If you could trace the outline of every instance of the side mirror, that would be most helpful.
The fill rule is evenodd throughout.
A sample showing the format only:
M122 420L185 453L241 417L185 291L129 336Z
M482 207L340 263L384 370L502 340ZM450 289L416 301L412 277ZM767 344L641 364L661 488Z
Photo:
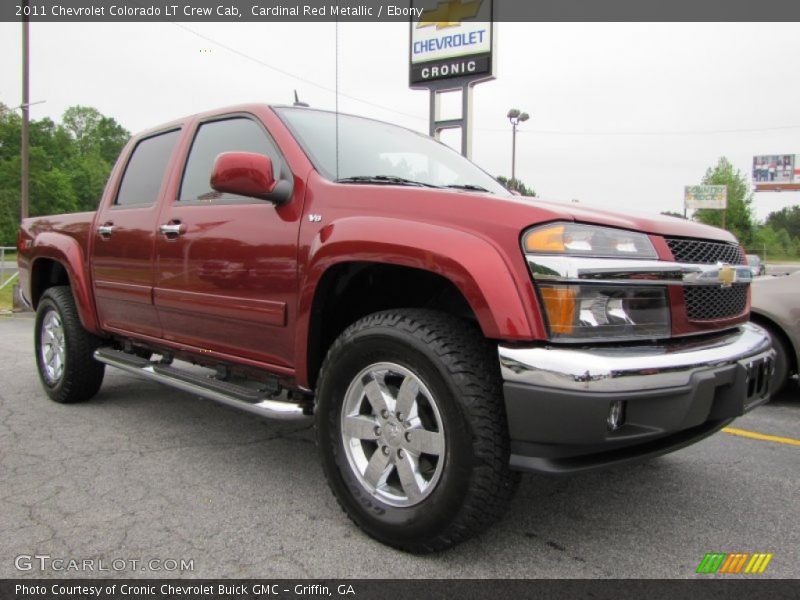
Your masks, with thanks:
M215 161L210 182L213 189L219 192L239 195L269 200L277 185L271 160L268 156L256 153L246 152L226 152L218 155Z

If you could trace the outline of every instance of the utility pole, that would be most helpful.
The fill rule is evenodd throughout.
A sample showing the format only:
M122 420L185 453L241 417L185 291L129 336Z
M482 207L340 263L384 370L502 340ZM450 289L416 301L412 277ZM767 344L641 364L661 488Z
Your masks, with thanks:
M29 18L23 15L22 22L22 103L21 107L22 113L21 142L21 183L20 206L20 219L28 218L29 208L29 85ZM26 0L25 4L26 8L28 4Z

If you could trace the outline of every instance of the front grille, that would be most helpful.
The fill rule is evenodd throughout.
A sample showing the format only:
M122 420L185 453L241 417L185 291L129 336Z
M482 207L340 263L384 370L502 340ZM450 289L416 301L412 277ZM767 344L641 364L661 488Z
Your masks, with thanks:
M695 321L732 318L740 315L746 310L748 284L735 284L730 287L722 287L718 285L698 286L688 286L684 288L684 299L688 318Z
M723 242L719 242L693 239L673 238L666 238L667 243L674 256L675 261L685 263L715 264L721 262L734 265L745 264L745 257L739 245Z

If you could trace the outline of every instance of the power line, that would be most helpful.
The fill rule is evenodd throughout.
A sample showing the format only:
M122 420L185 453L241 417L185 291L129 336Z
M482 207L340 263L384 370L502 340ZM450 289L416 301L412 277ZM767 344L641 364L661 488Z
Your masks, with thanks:
M214 44L236 55L256 63L264 67L296 80L337 95L337 90L300 76L270 64L262 60L252 56L235 48L176 22L170 22L174 25L196 36ZM338 91L338 95L382 110L418 120L425 120L424 118L357 97Z
M521 130L517 133L526 132L541 135L585 136L684 136L753 133L796 129L800 129L800 124L794 125L730 129L707 130L661 131L619 131L539 130L531 129ZM345 93L316 82L275 66L177 22L170 22L189 33L214 44L234 54L280 74L328 92L379 109L424 122L424 118ZM479 128L477 130L489 132L508 132L507 128Z

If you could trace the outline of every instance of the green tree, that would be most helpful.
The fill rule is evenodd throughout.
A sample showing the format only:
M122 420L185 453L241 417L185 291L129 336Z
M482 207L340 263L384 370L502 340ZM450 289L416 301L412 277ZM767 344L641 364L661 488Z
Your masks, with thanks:
M62 120L64 130L74 142L73 149L82 155L97 153L106 161L113 164L130 134L113 119L104 116L95 108L83 106L72 106L65 111Z
M536 194L533 188L526 186L525 183L518 179L511 179L500 175L495 179L508 190L519 192L521 195L526 196L535 197Z
M784 207L782 210L770 213L766 220L766 224L776 230L786 230L792 238L800 238L800 205L795 205L790 207Z
M694 218L700 222L715 226L722 227L724 218L725 228L734 234L745 246L752 242L755 227L752 211L752 193L747 179L739 170L735 169L727 158L721 157L716 166L709 168L702 180L703 185L727 185L727 206L725 210L702 209L695 212Z
M662 211L660 214L667 216L678 217L676 218L686 219L686 217L682 214L677 212L671 211Z
M76 106L65 110L61 125L48 118L30 121L30 166L29 183L31 216L95 209L99 200L111 169L119 153L129 137L129 133L113 119L90 107ZM21 117L0 103L0 245L14 245L19 218L20 162Z

